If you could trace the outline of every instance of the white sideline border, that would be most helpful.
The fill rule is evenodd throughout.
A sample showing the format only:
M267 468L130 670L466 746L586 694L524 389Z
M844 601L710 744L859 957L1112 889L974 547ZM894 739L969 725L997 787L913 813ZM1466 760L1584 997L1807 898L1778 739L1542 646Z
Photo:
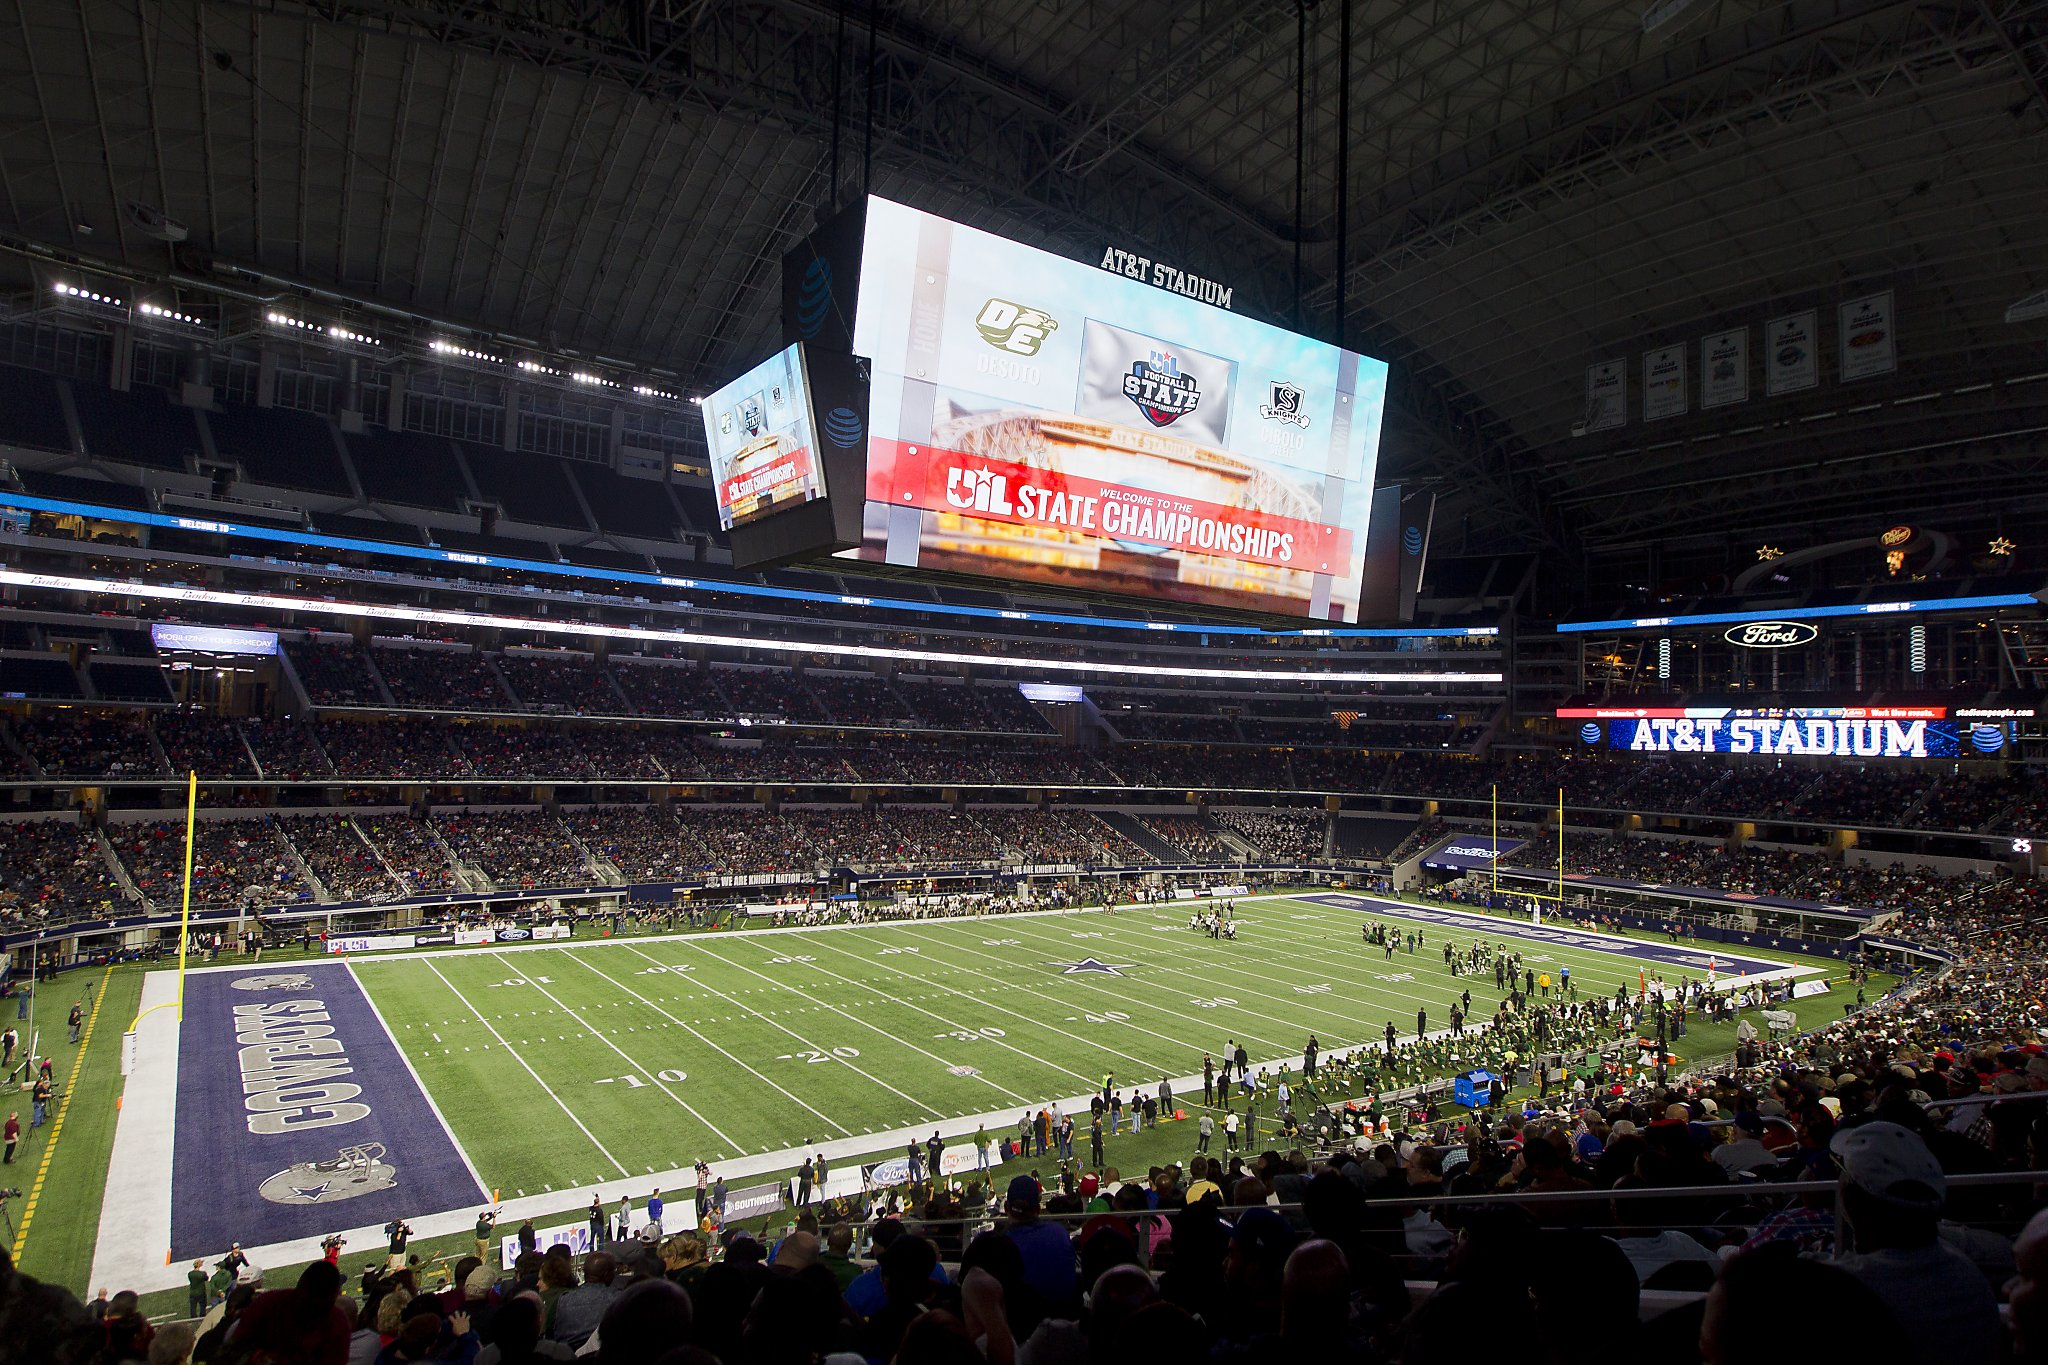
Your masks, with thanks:
M137 1065L121 1108L93 1263L93 1283L149 1293L185 1286L184 1267L169 1260L178 1027L174 1018L151 1016L139 1031ZM793 1168L812 1153L823 1152L836 1168L828 1188L834 1193L858 1189L858 1158L894 1156L935 1129L947 1140L970 1136L982 1125L998 1140L1015 1131L1019 1109L1014 1107L737 1158L713 1167L732 1186L747 1178ZM613 946L725 941L740 935L808 934L936 923L954 923L1111 913L1111 907L1090 906L979 916L968 915L645 936L466 946L355 955L334 954L322 960L350 967L366 962L464 956L483 950L505 953ZM623 1195L641 1204L651 1188L674 1190L679 1208L694 1198L695 1170L680 1168L501 1201L501 1223L579 1214L595 1192L609 1212ZM1225 899L1240 905L1340 894L1362 901L1372 912L1398 918L1409 903L1334 887L1239 897L1119 903L1113 911L1186 908ZM320 1238L314 1237L243 1248L261 1269L296 1265L321 1257ZM466 1205L409 1219L419 1240L442 1237L472 1228L475 1215ZM351 1249L343 1258L382 1253L382 1225L339 1229ZM175 998L175 975L163 969L145 976L143 1005L155 995ZM1743 979L1751 983L1823 973L1825 966L1789 964ZM1056 1104L1066 1114L1086 1113L1092 1092L1035 1103L1031 1110ZM1572 931L1605 940L1620 957L1639 940L1575 927ZM1169 1079L1175 1096L1199 1093L1202 1077L1199 1073ZM407 1057L407 1070L452 1141L454 1135ZM261 960L188 969L192 973L247 972ZM1377 1046L1370 1041L1324 1052L1326 1059ZM458 1141L454 1146L482 1189L489 1190ZM1299 1060L1291 1055L1252 1063L1254 1070ZM1013 1174L1029 1170L1035 1158L1022 1158L1006 1167ZM1502 920L1501 930L1509 937L1520 922ZM1428 1032L1431 1039L1450 1036L1446 1027ZM1340 915L1338 906L1318 905Z

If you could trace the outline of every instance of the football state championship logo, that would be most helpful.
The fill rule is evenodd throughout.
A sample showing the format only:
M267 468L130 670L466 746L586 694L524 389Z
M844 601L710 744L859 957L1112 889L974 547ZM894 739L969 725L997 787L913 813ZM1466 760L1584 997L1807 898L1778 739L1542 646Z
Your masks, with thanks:
M385 1160L386 1148L380 1142L340 1148L333 1159L299 1162L261 1181L258 1194L270 1202L291 1205L318 1204L338 1202L392 1188L396 1183L396 1168Z
M1275 380L1270 385L1269 402L1260 408L1260 415L1267 420L1291 424L1304 429L1310 425L1310 418L1303 409L1305 393L1299 386L1287 381Z
M1170 352L1152 351L1148 359L1133 362L1131 370L1122 380L1122 391L1154 426L1165 427L1198 408L1201 395L1194 377L1182 373L1177 358Z

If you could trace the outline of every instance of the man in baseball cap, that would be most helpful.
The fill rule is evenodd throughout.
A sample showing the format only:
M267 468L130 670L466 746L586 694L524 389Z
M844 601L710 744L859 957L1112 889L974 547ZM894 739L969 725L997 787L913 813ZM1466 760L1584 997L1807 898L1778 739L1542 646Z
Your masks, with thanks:
M1871 1287L1894 1311L1912 1349L1901 1356L1922 1365L1991 1360L2001 1349L2002 1337L1996 1301L1981 1271L1939 1238L1939 1220L1948 1192L1941 1167L1921 1138L1903 1126L1882 1120L1838 1129L1829 1146L1841 1166L1837 1263Z

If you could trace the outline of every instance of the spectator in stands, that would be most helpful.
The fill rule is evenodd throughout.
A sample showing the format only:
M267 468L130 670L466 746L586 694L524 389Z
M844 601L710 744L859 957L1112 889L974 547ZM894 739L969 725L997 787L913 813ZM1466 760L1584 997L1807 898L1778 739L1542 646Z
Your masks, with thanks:
M1038 1181L1030 1175L1018 1175L1010 1181L1004 1205L1009 1222L1003 1232L1015 1243L1023 1259L1025 1280L1051 1312L1065 1312L1076 1296L1077 1273L1072 1242L1063 1226L1042 1219L1042 1193Z
M1967 1364L1992 1361L2001 1351L1996 1301L1981 1271L1939 1238L1939 1219L1947 1201L1947 1181L1940 1165L1919 1136L1898 1124L1879 1120L1839 1130L1830 1146L1841 1163L1841 1193L1845 1243L1837 1248L1834 1262L1873 1290L1896 1317L1905 1342L1920 1365Z

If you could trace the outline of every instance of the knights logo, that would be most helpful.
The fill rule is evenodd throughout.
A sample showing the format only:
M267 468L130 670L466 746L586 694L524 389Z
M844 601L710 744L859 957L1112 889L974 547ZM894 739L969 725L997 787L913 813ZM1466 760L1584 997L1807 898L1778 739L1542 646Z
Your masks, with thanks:
M397 1170L385 1160L386 1148L378 1142L340 1148L334 1159L299 1162L263 1180L257 1192L272 1203L295 1205L335 1203L395 1187Z
M1269 402L1260 408L1260 415L1266 420L1286 423L1305 429L1311 420L1303 409L1305 393L1299 386L1285 380L1274 380L1270 385Z
M1134 361L1130 372L1122 378L1122 391L1154 426L1165 427L1197 409L1201 396L1199 386L1193 377L1182 373L1177 357L1170 352L1152 351L1147 360Z
M313 985L312 978L304 973L274 973L239 977L229 983L233 989L254 992L274 990L298 991L311 989Z

